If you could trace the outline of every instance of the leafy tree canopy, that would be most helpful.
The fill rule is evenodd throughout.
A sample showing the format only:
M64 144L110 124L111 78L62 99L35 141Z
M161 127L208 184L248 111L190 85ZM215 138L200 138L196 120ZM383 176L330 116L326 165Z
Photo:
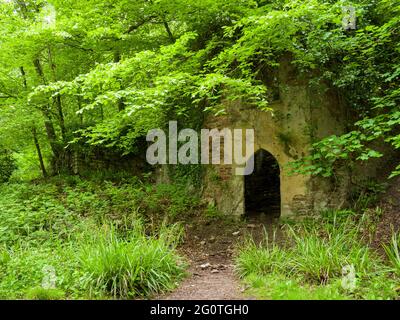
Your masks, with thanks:
M289 55L298 71L312 76L312 81L327 83L339 91L355 120L348 124L349 132L341 137L334 136L316 142L310 156L294 164L296 171L331 176L338 166L382 155L370 147L373 140L384 140L394 149L400 148L400 136L397 129L400 120L399 99L400 60L399 55L400 2L395 0L356 0L352 2L337 0L257 0L252 1L238 0L92 0L84 1L62 0L28 0L24 1L0 0L0 144L20 155L36 154L57 171L68 158L68 153L75 148L84 146L110 148L124 154L138 152L138 142L150 128L161 127L172 118L192 127L200 126L203 112L225 113L223 101L240 99L249 105L268 111L269 89L262 80L264 71L277 68L281 57ZM342 26L342 8L349 5L355 6L357 17L357 31L346 31Z

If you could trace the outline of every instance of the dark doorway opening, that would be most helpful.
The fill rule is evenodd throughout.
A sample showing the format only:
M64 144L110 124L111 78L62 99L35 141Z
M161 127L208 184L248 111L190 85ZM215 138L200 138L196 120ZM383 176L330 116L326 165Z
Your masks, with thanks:
M280 170L279 165L275 158L268 152L260 148L253 156L254 158L254 170L252 174L245 176L245 212L246 216L256 216L262 214L270 218L277 218L280 216L281 206L280 183Z

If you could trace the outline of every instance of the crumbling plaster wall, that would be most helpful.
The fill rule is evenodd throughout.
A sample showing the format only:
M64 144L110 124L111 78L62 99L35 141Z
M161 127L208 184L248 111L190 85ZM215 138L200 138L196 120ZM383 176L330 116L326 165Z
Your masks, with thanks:
M302 175L289 175L288 163L307 154L313 141L332 134L340 134L345 131L346 111L335 92L326 88L322 84L311 85L307 79L299 77L289 63L282 62L275 79L278 83L279 98L270 104L272 112L264 111L249 107L239 102L226 102L226 116L211 116L206 119L205 126L209 128L254 129L255 137L254 146L256 151L261 148L271 153L276 159L280 165L281 211L281 216L290 216L296 214L306 214L315 209L320 209L332 206L342 206L345 202L345 195L347 188L346 176L343 175L340 187L326 180ZM203 194L204 198L219 209L223 213L231 215L243 215L245 211L244 194L244 176L235 175L235 164L231 165L208 165L205 177L205 188Z

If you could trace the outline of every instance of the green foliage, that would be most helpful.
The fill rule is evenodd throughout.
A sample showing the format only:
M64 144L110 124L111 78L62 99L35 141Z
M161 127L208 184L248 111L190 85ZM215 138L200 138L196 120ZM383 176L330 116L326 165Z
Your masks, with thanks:
M220 210L219 211L215 204L211 203L209 203L206 208L204 213L207 218L212 220L214 219L218 219L223 217L224 216Z
M236 269L238 273L251 287L250 291L263 298L282 299L350 299L395 299L397 295L395 290L398 278L394 278L388 266L363 242L361 237L364 220L357 221L356 217L351 212L326 213L317 220L311 220L303 224L296 224L287 228L287 243L283 245L268 241L268 236L262 245L257 245L251 241L239 248L236 260ZM354 287L342 285L347 275L348 269L354 269Z
M398 234L394 233L393 234L391 241L389 245L385 245L384 248L388 258L394 269L394 270L399 277L400 273L400 237Z
M337 281L331 284L324 286L313 286L308 284L304 284L297 280L292 278L274 274L270 275L261 276L255 273L253 273L246 277L246 284L252 288L248 292L254 294L258 297L263 299L282 300L345 300L352 299L341 291L340 281Z
M194 209L199 206L200 200L195 193L189 194L187 189L187 185L177 183L179 184L159 184L155 186L149 187L146 189L146 193L140 201L143 207L148 210L148 213L155 212L163 213L164 216L174 218L181 219L188 215Z
M11 153L6 150L3 151L2 152L0 148L0 183L2 183L7 182L10 178L13 172L16 168L15 161L13 158Z
M75 248L68 244L53 241L52 243L48 243L38 246L34 244L27 246L20 245L17 243L6 249L1 250L3 258L1 265L0 295L2 299L19 299L31 297L38 300L39 293L42 297L47 294L50 295L61 291L65 292L65 297L74 298L85 297L87 293L83 290L82 279L83 275L76 259L76 251L79 247L79 243L75 243ZM33 288L39 288L47 275L44 269L49 266L55 270L56 284L56 292L49 292L36 290Z
M325 56L323 63L318 66L322 79L326 79L336 87L350 108L349 115L356 121L349 123L351 131L341 136L330 136L314 144L310 155L294 164L294 172L321 175L326 177L334 175L337 170L346 166L351 167L363 161L384 156L373 147L384 143L393 150L399 149L397 128L399 123L399 113L398 109L399 101L399 44L397 31L400 21L398 14L400 10L398 1L374 2L370 3L359 1L357 8L357 31L346 36L330 32L327 36L328 45L323 43L323 38L313 40L317 41L315 48L321 50ZM400 172L396 169L391 176L395 176Z
M171 119L198 131L206 113L225 114L229 101L241 101L243 105L269 111L269 88L265 84L270 69L274 72L283 60L290 61L299 76L309 80L309 86L335 87L349 114L348 132L340 136L330 136L314 143L309 155L293 164L293 172L333 177L342 169L352 169L361 162L385 156L374 147L384 143L394 151L400 148L399 123L400 41L399 37L400 5L397 0L356 0L352 2L357 14L357 31L345 31L342 26L342 7L349 2L342 0L270 1L190 0L127 1L123 0L49 0L0 1L0 144L7 152L0 152L0 272L0 296L7 297L53 298L59 293L39 289L43 267L50 263L60 276L58 285L66 297L87 297L89 287L93 296L132 297L170 288L180 272L173 249L168 248L168 232L146 225L146 232L161 232L148 238L136 227L145 221L182 219L200 204L196 192L201 176L200 167L176 168L176 176L193 180L155 186L128 179L116 186L117 173L101 171L94 182L64 176L45 184L2 184L6 182L38 178L40 174L58 174L71 168L73 150L90 159L93 149L111 151L122 155L143 153L144 138L149 129L165 128ZM358 297L393 297L386 273L371 276L380 264L359 242L350 227L336 223L352 218L351 213L342 211L339 215L328 216L322 232L313 225L289 232L294 246L290 249L275 247L265 249L252 246L242 252L239 264L241 274L248 276L256 272L255 283L269 271L288 281L281 289L297 296L302 293L300 286L313 286L316 297L341 296L336 284L343 263L353 264L365 284L352 294ZM375 185L355 193L355 210L362 211L375 201L380 191ZM134 269L143 279L131 277L130 265L137 267L138 255L143 253L148 260L145 270ZM160 261L154 274L148 267L152 259L160 259L160 255L166 257L166 265ZM88 260L77 260L73 254L81 249L88 253ZM210 218L218 215L214 207L208 207L206 213ZM116 229L109 235L103 231L111 226ZM389 252L396 256L394 243ZM400 174L400 164L392 175ZM99 242L89 242L98 236Z
M123 298L148 295L173 288L183 276L185 265L175 251L175 247L181 239L182 229L176 225L148 225L144 223L144 202L146 198L146 190L150 193L152 187L139 183L118 185L110 182L84 181L76 177L51 179L48 183L30 183L8 184L0 186L0 228L1 232L0 263L0 297L6 299L26 298L30 299ZM54 271L55 290L41 286L48 268ZM156 209L156 204L151 214L157 216L162 220L165 215L170 214L168 203L163 203L165 211ZM169 202L174 213L185 204ZM167 191L154 198L155 203L170 195Z
M143 152L139 144L149 129L165 127L169 120L178 120L189 127L198 128L201 124L203 111L224 114L227 100L240 100L246 105L268 110L268 89L265 85L266 70L274 70L283 59L290 61L300 75L310 79L310 85L335 87L348 107L350 132L340 136L332 136L314 144L311 156L299 161L295 167L296 172L330 176L339 168L383 156L370 145L372 141L384 142L396 150L400 145L397 130L399 122L399 38L398 34L400 6L397 0L373 1L361 0L353 1L357 18L357 31L345 31L342 26L342 7L349 4L344 0L270 1L191 0L129 1L122 0L112 1L91 0L83 2L52 0L50 5L43 1L2 1L0 5L1 26L0 33L1 60L0 93L0 143L19 155L20 176L26 176L35 160L37 171L39 154L33 140L37 138L46 166L54 167L63 157L64 148L88 146L107 149L123 154Z
M374 158L382 157L381 153L368 148L362 143L362 139L359 132L354 131L342 136L331 136L313 144L313 150L312 155L290 164L293 173L320 175L324 177L329 177L335 174L336 171L346 165L350 167L352 165L357 161L365 161Z
M26 298L30 300L60 300L64 298L65 294L64 292L58 289L48 289L41 287L34 287L36 288L29 289L26 294Z
M354 243L357 233L354 229L354 225L346 226L339 226L335 225L330 231L326 232L325 237L321 237L319 230L308 230L299 236L293 229L290 232L293 238L295 244L294 251L297 254L295 260L291 263L292 272L300 274L314 283L323 283L327 282L331 279L340 276L344 266L349 265L353 265L357 271L357 276L362 277L371 271L371 260L369 256L371 254L368 248L363 244L359 242Z
M128 239L120 239L112 229L106 234L102 235L91 243L83 247L81 257L82 269L91 275L90 288L90 292L96 292L116 298L131 298L137 296L148 296L155 293L172 289L176 281L183 276L184 267L179 261L179 259L171 249L170 243L154 238L149 238L144 234L143 230L137 229L129 234ZM163 240L163 233L158 236Z
M237 269L238 274L243 278L248 276L253 273L261 275L266 275L280 271L285 261L285 252L278 247L275 242L269 243L267 235L265 246L265 248L262 248L254 243L255 242L250 241L240 248L238 254L236 261Z
M361 213L365 210L372 207L377 204L378 200L379 200L386 189L386 184L378 183L376 181L368 179L369 180L363 181L356 186L355 187L350 197L352 201L354 210Z

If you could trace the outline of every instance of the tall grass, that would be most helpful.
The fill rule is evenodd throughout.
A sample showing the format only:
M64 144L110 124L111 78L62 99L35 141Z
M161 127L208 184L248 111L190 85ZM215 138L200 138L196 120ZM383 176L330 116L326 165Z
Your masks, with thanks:
M148 237L137 229L135 233L130 233L129 238L123 239L118 236L112 227L107 233L100 236L92 242L83 247L80 260L84 271L90 274L89 288L91 295L100 293L106 296L111 296L115 298L131 298L137 296L147 296L173 288L178 280L183 276L184 268L184 264L175 252L170 244L176 241L161 233L160 238ZM169 241L164 241L167 237Z
M243 278L253 273L256 273L260 275L267 275L281 270L288 258L287 253L276 245L274 241L270 241L267 233L265 233L266 236L264 246L255 243L252 239L248 239L242 246L238 248L236 263L236 270L239 276Z
M340 217L329 215L305 224L299 223L292 226L286 226L287 245L284 247L267 241L265 245L259 246L249 241L238 249L235 263L238 275L254 288L269 298L280 297L282 300L292 295L296 296L301 293L308 297L321 298L331 294L333 298L393 298L397 296L395 289L397 280L393 278L382 260L362 241L360 229L362 229L363 220L354 219L349 215L340 213ZM400 265L398 237L387 250L393 264L397 269ZM341 285L347 280L349 270L354 270L354 276L351 280L354 286ZM280 296L279 292L287 292L287 296Z
M102 182L84 181L76 177L67 178L54 178L46 183L27 183L0 185L0 299L44 299L129 298L138 296L142 297L172 288L183 275L185 266L176 252L175 247L179 243L183 230L179 225L162 223L164 217L170 213L163 210L179 200L171 197L172 193L159 195L153 199L154 205L154 214L158 216L157 223L145 223L149 218L145 213L148 189L154 188L141 183L121 184L110 182ZM42 288L43 270L47 265L53 268L56 276L56 288ZM164 206L157 206L157 202L165 201ZM184 211L186 203L178 206Z
M291 272L301 274L311 281L318 283L326 283L329 279L341 276L343 267L350 265L355 267L359 275L365 275L371 268L370 249L357 238L356 226L351 223L347 222L342 225L337 225L333 228L326 227L325 232L317 229L303 230L296 232L293 228L289 228L289 236L294 240L294 245L291 251L291 258L287 265Z
M400 275L400 238L399 234L395 233L393 233L390 244L384 246L385 251L390 262L395 272L399 277Z

